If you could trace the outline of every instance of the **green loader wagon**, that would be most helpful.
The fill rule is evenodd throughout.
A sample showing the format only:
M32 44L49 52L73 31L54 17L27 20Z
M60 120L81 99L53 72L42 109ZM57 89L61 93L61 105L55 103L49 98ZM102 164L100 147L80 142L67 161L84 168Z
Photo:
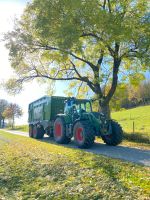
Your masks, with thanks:
M113 120L107 119L103 113L95 112L92 111L92 105L91 100L85 99L77 99L73 97L72 98L68 97L49 96L45 96L29 104L29 110L28 108L29 116L29 136L36 139L41 139L46 134L53 138L58 143L62 144L66 144L70 142L72 138L73 138L76 145L80 148L88 148L92 146L94 142L96 136L101 137L106 144L111 145L117 145L121 143L122 139L123 132L121 126L117 122Z

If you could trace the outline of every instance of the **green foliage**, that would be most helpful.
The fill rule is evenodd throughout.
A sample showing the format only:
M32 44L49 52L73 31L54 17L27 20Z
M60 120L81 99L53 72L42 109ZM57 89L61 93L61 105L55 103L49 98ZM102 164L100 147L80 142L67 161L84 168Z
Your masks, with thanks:
M123 84L118 84L118 86L115 93L110 102L110 105L112 112L113 110L116 111L121 109L121 105L122 101L128 97L128 92L127 88L128 88L127 84L125 84L121 83Z
M145 105L149 103L150 101L150 80L140 81L139 83L139 80L143 80L142 79L143 76L139 76L137 77L135 76L133 80L134 83L133 84L121 83L123 84L118 84L118 86L115 93L110 102L110 106L112 111L117 111L122 109L123 108L129 108L136 107L140 105ZM138 82L137 80L138 79Z
M4 132L0 132L0 142L4 141L0 148L1 152L0 157L0 199L21 199L25 200L30 199L67 199L65 200L74 199L115 199L145 199L149 197L149 168L142 166L121 161L116 159L106 158L106 157L75 149L68 148L50 143L41 142L19 136L15 136Z

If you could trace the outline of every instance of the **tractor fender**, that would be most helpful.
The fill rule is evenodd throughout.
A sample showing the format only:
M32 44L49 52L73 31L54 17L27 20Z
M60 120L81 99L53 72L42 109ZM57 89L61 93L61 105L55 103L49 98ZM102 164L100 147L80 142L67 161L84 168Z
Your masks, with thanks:
M62 117L64 120L66 124L72 123L71 122L70 117L68 115L62 114L57 114L54 120L55 121L57 117Z
M78 118L80 119L75 120L73 123L72 127L74 127L74 126L77 122L84 121L89 121L89 124L92 125L92 123L87 119L82 119Z

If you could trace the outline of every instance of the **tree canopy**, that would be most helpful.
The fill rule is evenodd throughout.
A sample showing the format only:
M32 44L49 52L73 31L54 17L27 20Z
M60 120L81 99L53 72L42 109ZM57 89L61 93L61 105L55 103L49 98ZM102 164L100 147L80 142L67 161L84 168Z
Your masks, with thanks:
M129 79L134 85L138 81L143 78L142 72L148 68L150 63L149 57L150 49L150 14L149 12L150 6L147 0L69 0L35 0L28 4L20 20L16 20L14 30L5 35L6 45L9 50L11 64L16 73L17 86L12 78L7 84L7 89L20 88L24 82L37 78L41 78L51 80L70 80L73 87L78 85L79 89L87 86L95 95L103 112L107 113L110 101L116 89L118 81L125 82Z

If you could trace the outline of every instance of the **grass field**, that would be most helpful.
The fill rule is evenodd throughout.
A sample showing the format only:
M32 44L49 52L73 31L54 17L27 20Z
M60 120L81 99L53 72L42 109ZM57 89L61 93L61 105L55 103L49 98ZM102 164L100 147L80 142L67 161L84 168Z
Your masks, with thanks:
M134 200L132 199L141 200L148 199L150 192L150 180L148 175L150 172L150 168L114 159L103 157L105 156L96 155L76 149L67 148L62 146L47 143L16 135L12 135L4 132L0 132L0 195L0 199L10 200L17 199L24 199L22 200L34 199L63 200L61 199L82 200L116 199L120 200L123 199Z
M116 112L112 113L112 118L116 120L122 125L123 129L125 132L125 138L129 140L138 142L149 143L150 145L150 106L141 106L143 107L139 107L127 110ZM133 121L134 123L134 133L133 130Z

